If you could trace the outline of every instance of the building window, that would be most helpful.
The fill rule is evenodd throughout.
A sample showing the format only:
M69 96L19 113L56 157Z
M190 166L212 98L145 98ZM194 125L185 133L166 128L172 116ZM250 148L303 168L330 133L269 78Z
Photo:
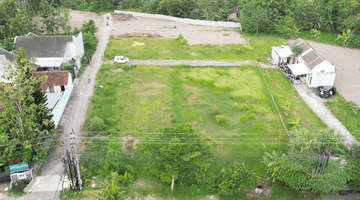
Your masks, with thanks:
M61 88L61 92L64 92L65 91L65 87L66 86L62 85L59 87Z

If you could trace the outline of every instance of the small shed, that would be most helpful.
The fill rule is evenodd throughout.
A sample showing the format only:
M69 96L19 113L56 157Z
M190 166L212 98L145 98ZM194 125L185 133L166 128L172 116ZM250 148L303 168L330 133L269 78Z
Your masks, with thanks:
M291 48L288 46L283 46L279 47L272 47L272 53L271 53L273 61L274 64L285 63L289 64L293 64L295 61L295 53L293 53Z

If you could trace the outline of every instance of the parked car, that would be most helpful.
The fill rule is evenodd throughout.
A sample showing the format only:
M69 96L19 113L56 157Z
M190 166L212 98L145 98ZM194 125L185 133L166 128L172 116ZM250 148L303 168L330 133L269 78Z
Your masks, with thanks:
M319 96L323 98L328 98L336 94L336 87L330 86L319 86L318 88L319 92Z
M298 76L297 78L295 75L291 74L286 77L290 80L291 83L296 85L301 83L301 81Z
M128 64L130 60L128 60L130 59L123 56L115 56L114 60L114 64L120 63L123 64L124 63Z

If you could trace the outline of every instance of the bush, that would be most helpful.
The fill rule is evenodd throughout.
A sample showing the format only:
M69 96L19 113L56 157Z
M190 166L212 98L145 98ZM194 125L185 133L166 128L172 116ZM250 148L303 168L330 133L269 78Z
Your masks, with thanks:
M210 188L219 195L232 195L241 191L245 188L252 188L259 181L259 177L257 177L255 173L247 169L243 163L234 163L227 168L223 168L216 178L215 179L213 183L211 183Z
M238 47L240 48L236 48L235 51L236 54L243 54L244 52L244 48L242 47Z
M221 114L222 111L221 110L219 107L216 107L212 109L212 115L215 116Z
M188 41L184 38L182 34L181 34L175 39L178 41L183 44L187 44Z
M255 114L251 114L246 116L241 117L242 122L243 121L247 121L256 119L256 115Z
M18 181L20 182L13 183L12 188L12 192L15 193L19 193L23 192L23 189L27 186L28 182L22 181Z
M222 115L216 115L215 120L216 122L220 124L227 123L228 121L226 117Z
M216 46L218 47L216 48L218 52L225 53L226 52L230 52L231 50L229 46L222 45L218 45L220 46Z
M91 119L90 122L90 126L89 126L91 131L102 131L104 127L105 126L103 121L102 119L98 117L95 117Z
M360 160L356 159L351 159L349 160L348 160L346 165L345 168L349 176L348 178L348 182L355 187L358 192L360 189Z
M303 50L301 46L295 46L292 51L296 54L299 55L302 51Z

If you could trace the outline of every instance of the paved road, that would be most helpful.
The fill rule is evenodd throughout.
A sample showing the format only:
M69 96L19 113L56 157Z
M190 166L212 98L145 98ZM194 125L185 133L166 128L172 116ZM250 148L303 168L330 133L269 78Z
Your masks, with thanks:
M345 145L350 144L350 145L355 142L357 143L357 140L355 138L346 128L331 112L323 103L325 101L317 95L315 91L312 91L316 89L310 89L304 84L300 84L298 85L294 85L294 87L298 92L300 95L308 105L324 122L329 127L335 130L335 132L345 136L344 146Z

